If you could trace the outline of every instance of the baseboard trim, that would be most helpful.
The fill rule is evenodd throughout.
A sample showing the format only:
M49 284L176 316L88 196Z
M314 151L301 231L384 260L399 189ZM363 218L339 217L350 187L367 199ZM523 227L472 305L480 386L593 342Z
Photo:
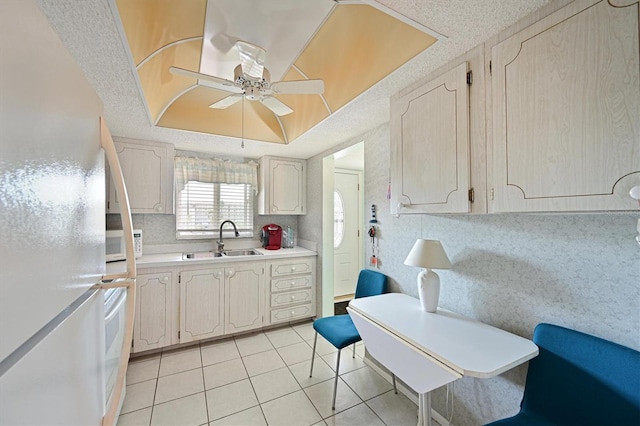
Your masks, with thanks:
M366 352L363 358L364 363L370 367L384 378L390 383L392 383L392 377L389 371L380 367L374 359ZM398 391L404 395L418 406L418 399L417 394L403 383L398 380L397 379L396 384ZM450 426L450 425L446 418L432 408L431 413L432 419L439 423L442 426ZM417 411L416 416L417 418Z

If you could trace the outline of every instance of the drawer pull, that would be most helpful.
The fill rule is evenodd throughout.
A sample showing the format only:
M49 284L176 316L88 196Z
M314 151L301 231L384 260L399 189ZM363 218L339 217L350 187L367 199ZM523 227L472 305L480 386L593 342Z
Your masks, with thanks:
M295 311L291 311L291 314L292 316L295 315Z
M295 300L295 296L293 294L291 297L291 300Z
M296 269L295 265L294 267L293 265L291 268L291 271L295 271Z

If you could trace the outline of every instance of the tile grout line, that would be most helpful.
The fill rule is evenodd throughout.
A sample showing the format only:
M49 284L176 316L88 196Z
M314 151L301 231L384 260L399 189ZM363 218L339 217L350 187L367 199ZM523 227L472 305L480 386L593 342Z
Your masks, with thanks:
M203 394L205 402L205 407L207 420L206 424L208 425L210 422L208 407L208 401L206 393L206 383L204 375L204 363L202 357L202 345L200 342L198 346L199 350L200 360L201 365L201 369L203 384Z
M156 383L153 396L151 408L151 414L149 418L149 426L151 426L151 421L152 423L153 416L155 409L155 401L157 393L158 387L160 369L162 364L163 352L160 353L160 358L158 364L158 369L156 375Z
M245 363L244 358L240 352L235 337L234 338L234 343L238 352L241 361L247 375L247 379L252 388L254 394L259 407L266 424L268 425L268 423L258 397ZM231 414L229 415L237 414L241 412L246 410L246 409L236 413ZM265 333L265 337L269 340L267 336ZM252 406L247 409L253 408ZM261 351L257 353L262 353ZM235 383L238 381L234 382Z
M300 389L286 395L288 395L300 391L303 393L322 421L324 422L324 419L322 415L319 411L317 407L313 403L299 381L293 373L290 368L290 367L282 357L282 355L276 350L277 354L282 360L290 374L294 377L294 379L300 388ZM306 343L305 339L292 327L290 328ZM313 357L313 348L310 347ZM304 362L306 361L301 361Z

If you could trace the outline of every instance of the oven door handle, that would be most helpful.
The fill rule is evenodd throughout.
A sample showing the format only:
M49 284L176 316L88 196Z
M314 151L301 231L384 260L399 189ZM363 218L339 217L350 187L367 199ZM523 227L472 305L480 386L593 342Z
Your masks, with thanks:
M121 291L115 303L112 304L110 308L105 314L105 322L107 322L111 321L126 300L127 293L126 289L125 291Z

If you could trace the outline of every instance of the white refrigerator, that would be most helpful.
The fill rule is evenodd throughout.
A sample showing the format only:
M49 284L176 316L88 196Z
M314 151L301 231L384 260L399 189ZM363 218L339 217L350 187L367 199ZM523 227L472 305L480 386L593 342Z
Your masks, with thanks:
M0 5L0 425L29 424L99 425L108 410L105 392L105 325L104 292L99 286L105 272L105 152L101 148L105 135L101 120L103 109L101 101L52 28L34 0L1 0ZM122 356L128 358L128 349Z

